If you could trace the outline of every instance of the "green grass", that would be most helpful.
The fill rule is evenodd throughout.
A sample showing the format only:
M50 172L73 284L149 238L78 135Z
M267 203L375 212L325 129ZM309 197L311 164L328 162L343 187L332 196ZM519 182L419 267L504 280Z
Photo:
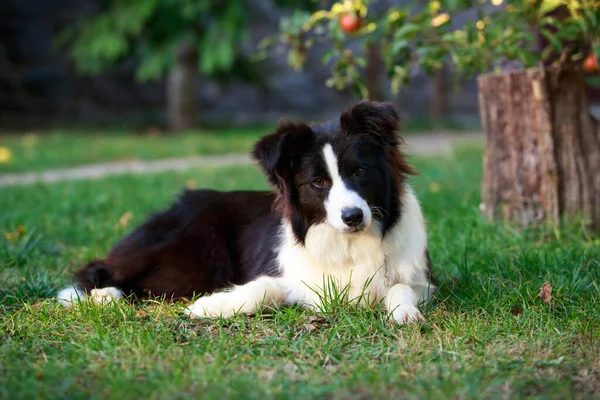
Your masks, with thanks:
M10 160L4 161L0 153L0 173L9 173L31 171L110 161L151 160L163 158L221 154L238 152L245 153L250 151L251 147L258 138L273 129L274 126L228 129L220 128L204 131L187 132L180 135L171 135L167 134L153 135L143 132L135 134L125 130L89 131L73 130L23 134L8 134L0 135L0 148L7 148L10 153ZM405 135L415 134L443 129L447 131L475 131L479 128L471 124L448 121L438 125L422 120L412 120L407 122L403 130Z
M137 177L118 177L92 182L70 182L46 186L4 188L0 193L0 233L12 233L12 238L0 241L0 398L112 398L301 399L310 398L357 399L380 398L591 398L600 396L600 241L576 226L560 230L544 229L516 230L505 224L486 225L479 216L480 153L470 150L459 153L455 159L414 160L422 175L412 179L428 220L433 271L442 286L434 300L424 309L427 323L398 328L381 310L363 310L335 303L323 315L288 307L272 315L205 321L186 320L178 306L155 301L134 305L123 303L102 308L89 305L67 311L48 298L69 281L69 274L88 258L103 255L117 239L149 213L167 205L182 186L191 179L206 187L264 189L264 178L253 168L206 169ZM536 297L542 283L552 283L554 299L547 305ZM127 226L122 216L129 212L134 215Z
M238 129L203 132L190 132L179 135L160 135L134 134L126 132L59 132L35 134L0 136L0 146L10 149L11 157L8 162L0 163L0 173L31 171L109 161L150 160L173 157L182 157L200 155L209 155L236 152L247 153L259 136L269 131L271 127Z

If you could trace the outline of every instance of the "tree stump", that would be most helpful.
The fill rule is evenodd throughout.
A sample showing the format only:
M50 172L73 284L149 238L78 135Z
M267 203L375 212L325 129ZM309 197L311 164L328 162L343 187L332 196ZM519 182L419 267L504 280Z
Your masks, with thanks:
M488 220L501 219L520 222L524 225L547 219L558 226L562 218L584 218L589 228L600 231L600 124L591 116L586 93L586 86L583 73L573 67L532 68L524 71L486 74L478 77L480 114L485 140L485 149L483 162L482 211Z

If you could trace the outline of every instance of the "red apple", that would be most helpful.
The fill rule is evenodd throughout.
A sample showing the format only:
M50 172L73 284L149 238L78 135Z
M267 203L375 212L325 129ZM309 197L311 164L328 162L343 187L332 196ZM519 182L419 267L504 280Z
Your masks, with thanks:
M585 59L583 62L583 69L587 72L594 72L598 71L598 65L597 60L594 54L589 54Z
M346 13L340 16L339 22L339 26L341 30L347 33L353 32L359 29L362 25L362 18L358 15L354 13Z

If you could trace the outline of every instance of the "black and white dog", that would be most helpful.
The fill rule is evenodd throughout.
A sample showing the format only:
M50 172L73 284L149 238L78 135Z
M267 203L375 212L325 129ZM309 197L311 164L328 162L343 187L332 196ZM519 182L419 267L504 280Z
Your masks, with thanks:
M420 205L405 177L412 173L399 148L398 127L400 118L390 103L360 102L333 121L312 125L281 122L275 132L264 137L255 145L252 155L263 169L276 192L218 192L210 190L186 191L171 208L155 215L121 241L104 260L92 261L76 274L76 285L62 290L57 297L66 306L86 298L101 303L120 298L124 294L149 295L179 298L210 293L191 304L186 311L192 317L232 316L236 313L253 313L273 305L297 304L320 308L325 288L332 284L347 294L349 299L369 305L383 300L386 308L399 324L423 318L416 305L431 296L435 288L431 280L426 231Z

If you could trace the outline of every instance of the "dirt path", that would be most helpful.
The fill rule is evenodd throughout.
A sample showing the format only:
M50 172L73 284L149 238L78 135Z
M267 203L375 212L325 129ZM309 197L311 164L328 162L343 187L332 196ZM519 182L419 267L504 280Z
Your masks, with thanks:
M91 179L99 179L107 176L129 174L141 174L168 171L186 170L195 167L220 167L242 165L248 165L253 163L247 154L225 154L210 156L199 156L148 161L133 161L100 163L69 168L53 169L37 172L6 174L0 175L0 186L30 185L41 182L49 183L72 180ZM435 134L408 136L406 140L406 153L424 156L430 156L450 154L456 145L462 143L477 143L482 141L482 136L478 133L452 134L439 133Z

